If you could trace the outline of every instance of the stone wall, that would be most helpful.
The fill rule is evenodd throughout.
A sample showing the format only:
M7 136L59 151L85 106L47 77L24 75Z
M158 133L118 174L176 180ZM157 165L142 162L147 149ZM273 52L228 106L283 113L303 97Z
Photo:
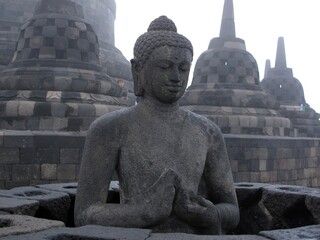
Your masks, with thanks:
M0 189L9 189L16 186L42 184L47 183L76 181L78 173L85 137L85 133L67 133L43 131L13 131L5 130L0 132ZM312 187L320 187L320 139L310 138L265 137L261 136L237 135L229 135L225 135L228 152L234 175L235 182L255 182L272 183L291 184Z
M0 188L10 189L17 186L41 184L59 182L65 182L76 181L79 169L85 137L84 133L51 132L47 131L43 132L31 131L0 131Z
M279 137L256 136L242 135L225 135L225 138L229 156L234 174L234 178L235 182L240 182L244 181L253 182L292 184L311 187L320 187L320 138L301 138Z

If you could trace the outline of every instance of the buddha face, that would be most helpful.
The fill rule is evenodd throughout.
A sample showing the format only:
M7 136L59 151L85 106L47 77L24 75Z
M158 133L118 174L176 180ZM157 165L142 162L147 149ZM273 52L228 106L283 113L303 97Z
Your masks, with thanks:
M155 49L153 51L146 62L137 74L143 92L143 96L152 98L162 103L174 103L179 100L184 93L188 82L188 78L192 60L192 54L189 49L176 47L163 46Z

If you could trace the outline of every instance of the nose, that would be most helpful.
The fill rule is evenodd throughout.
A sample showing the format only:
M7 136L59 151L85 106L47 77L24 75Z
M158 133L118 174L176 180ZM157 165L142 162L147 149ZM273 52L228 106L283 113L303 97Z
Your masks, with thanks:
M181 80L179 69L178 67L173 67L170 73L170 81L177 83L179 83Z

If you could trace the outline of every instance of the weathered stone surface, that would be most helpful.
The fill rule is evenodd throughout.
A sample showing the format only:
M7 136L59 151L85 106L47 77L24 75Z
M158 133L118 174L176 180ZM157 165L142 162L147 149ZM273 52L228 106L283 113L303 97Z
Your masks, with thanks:
M228 134L243 134L258 135L281 136L288 136L290 132L291 124L290 120L282 116L276 111L278 107L276 101L262 90L259 79L259 70L255 59L246 49L245 41L236 37L235 29L233 1L225 1L219 37L213 38L210 42L208 50L202 53L198 59L195 67L192 82L180 102L182 106L189 110L207 117L218 125L223 133Z
M0 211L3 211L12 214L17 214L34 216L39 207L39 202L34 200L20 199L8 197L0 197Z
M240 211L240 221L234 233L241 234L256 234L261 231L269 229L271 224L271 219L261 201L262 197L262 191L263 187L268 186L268 184L256 183L243 182L237 183L235 185Z
M311 225L313 226L309 226L291 229L276 230L270 231L264 231L259 234L263 236L273 240L318 240L320 237L320 225Z
M69 239L88 239L92 240L96 239L103 240L143 240L147 239L150 235L151 231L146 229L140 229L120 228L106 227L90 225L85 226L77 228L59 228L46 230L38 233L32 234L27 234L19 236L14 236L3 238L3 240L29 240L52 239L58 240Z
M11 197L11 198L22 199L34 200L39 202L39 208L34 216L44 218L66 222L67 220L68 211L70 206L70 198L68 194L60 192L52 191L47 190L33 187L19 187L9 190L0 190L0 196Z
M77 188L77 183L59 183L55 184L50 184L38 185L37 187L48 190L61 192L68 193L71 198L74 198L76 196Z
M272 228L290 228L314 224L314 221L312 215L305 205L305 201L306 195L312 193L313 189L309 188L304 188L299 186L283 185L272 185L263 188L263 202L265 206L268 210L273 218L273 224Z
M260 236L250 235L243 235L225 236L227 235L221 236L207 236L197 235L178 233L167 233L157 234L153 233L148 240L268 240L265 238Z
M60 227L64 227L64 223L59 221L41 219L29 216L15 215L0 215L0 237L2 237L12 235L16 235L29 233L41 231L47 229ZM19 236L18 238L20 239L24 239L25 238Z
M203 234L221 234L236 227L238 222L239 214L230 166L223 137L216 125L205 118L179 107L179 101L186 87L193 54L192 46L189 40L177 33L175 24L164 15L153 21L148 28L148 32L139 37L135 45L132 66L135 84L135 94L140 97L139 103L134 107L104 115L96 120L88 132L80 170L75 209L75 225L98 224L109 226L151 228L158 232L179 232ZM108 204L105 186L109 184L116 170L119 177L120 187L120 204Z
M258 183L244 182L238 182L240 183L235 183L235 187L237 195L237 198L240 206L244 207L248 207L254 203L256 203L260 201L262 196L262 191L263 187L265 187L269 185L269 184Z
M293 128L298 129L298 136L307 137L320 137L320 122L319 120L320 114L310 107L305 99L303 87L300 81L294 77L292 69L287 67L284 41L284 37L279 37L278 42L275 66L274 68L266 68L264 79L261 82L262 88L271 96L279 102L281 114L289 118L292 122Z
M307 195L305 201L306 206L313 216L315 221L315 223L320 224L320 190L317 190L317 193L316 191L313 193Z

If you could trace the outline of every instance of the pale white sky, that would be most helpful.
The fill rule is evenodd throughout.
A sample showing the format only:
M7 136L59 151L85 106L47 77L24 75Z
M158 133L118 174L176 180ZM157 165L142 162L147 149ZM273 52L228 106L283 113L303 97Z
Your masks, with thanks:
M318 112L320 112L320 19L320 0L234 0L234 6L236 30L236 36L245 40L247 49L255 58L258 63L261 81L264 78L265 59L270 59L272 68L274 66L278 36L284 36L288 68L293 68L293 75L302 82L307 103ZM129 61L133 56L133 48L136 38L146 31L150 22L161 15L166 15L175 22L179 33L184 35L192 42L194 49L194 66L200 54L207 49L211 39L219 36L224 0L116 0L117 6L117 14L115 24L115 45ZM193 72L188 80L191 84Z

